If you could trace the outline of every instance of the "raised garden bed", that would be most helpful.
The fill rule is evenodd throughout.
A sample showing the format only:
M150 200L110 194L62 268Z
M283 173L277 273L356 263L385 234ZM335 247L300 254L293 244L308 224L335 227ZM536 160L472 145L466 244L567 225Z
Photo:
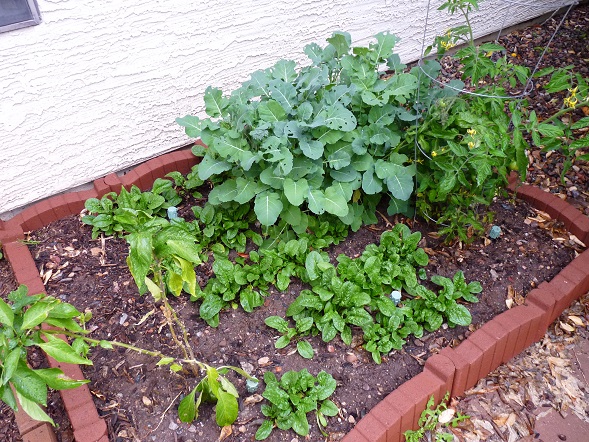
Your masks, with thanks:
M572 300L589 289L589 277L583 270L589 266L589 252L583 252L548 283L542 283L526 296L526 304L515 307L493 319L454 348L447 348L427 360L424 371L389 394L356 427L349 436L353 440L377 440L375 432L398 434L413 424L429 395L435 393L437 398L446 390L457 396L502 362L509 359L542 335L548 326ZM17 281L30 287L32 293L46 290L38 275L38 271L26 245L19 241L25 238L23 230L42 229L42 224L63 217L69 210L77 214L88 197L114 190L122 184L143 183L144 187L156 177L165 175L173 166L177 170L186 170L193 160L188 152L177 152L149 162L120 179L113 175L95 182L95 189L70 196L59 196L29 208L14 220L4 224L0 237L7 257L14 269ZM96 440L96 434L106 437L107 426L98 416L88 389L81 389L62 392L77 440ZM589 220L580 214L571 220L570 206L557 197L534 187L525 185L518 188L518 194L530 201L542 205L542 209L563 222L582 241L589 241ZM64 367L74 377L79 377L78 367ZM338 347L335 351L337 357L344 358L343 349ZM382 395L376 388L373 394L376 399ZM96 416L94 420L88 419L88 414ZM36 427L32 431L40 432L42 427ZM400 404L408 408L399 411ZM367 357L360 352L359 357ZM133 176L134 182L128 181ZM407 352L413 353L415 348Z
M328 427L332 440L358 441L397 441L404 430L414 427L427 399L432 395L439 401L446 391L459 395L487 373L539 338L550 324L571 301L589 289L589 255L584 251L561 271L555 274L572 256L559 247L553 248L546 229L538 229L537 223L547 226L571 246L589 242L589 220L583 213L556 196L529 185L517 186L514 176L509 188L537 208L563 224L554 224L520 203L514 206L508 200L497 200L494 209L499 213L496 221L505 234L497 240L479 244L467 249L441 247L424 226L409 222L414 230L422 230L435 272L450 277L456 269L464 270L468 280L482 280L485 291L472 310L475 321L471 328L437 332L411 341L402 351L391 353L376 370L368 355L358 344L347 347L337 340L325 345L320 340L311 341L317 355L312 363L331 372L342 386L356 384L356 389L334 397L342 412ZM150 301L138 296L129 273L124 270L125 242L109 239L102 243L83 240L73 231L81 228L76 217L86 200L135 184L144 189L149 188L155 179L173 171L187 172L195 159L188 151L173 153L151 161L121 177L113 174L94 182L94 189L55 197L31 207L0 227L0 240L18 283L27 285L31 293L47 292L95 313L94 333L127 341L143 340L146 347L161 335L161 318ZM92 381L93 400L87 387L62 393L76 440L139 439L167 440L214 439L218 435L212 430L199 424L178 426L173 417L176 392L188 391L191 382L176 375L162 376L171 388L146 380L156 365L143 358L94 349L95 367L85 372ZM199 357L212 363L248 364L257 376L268 369L276 372L313 366L297 356L272 348L277 334L261 325L268 314L282 314L297 292L293 285L286 294L272 293L262 309L248 316L236 312L222 313L243 325L241 331L221 324L222 337L203 324L190 324L190 334ZM262 416L246 404L233 430L232 440L250 440ZM375 242L377 233L365 229L330 251L331 259L341 250L353 255L360 253L365 244ZM51 437L47 426L24 420L18 423L26 441ZM185 321L192 319L191 303L181 297L173 303ZM82 377L79 367L49 362L76 379ZM107 385L123 381L130 385L118 397ZM385 381L378 369L388 372L391 366L399 368L398 374ZM378 233L401 219L388 218L375 228ZM75 260L84 253L84 262L98 262L97 270L91 270ZM533 163L533 180L541 180L545 170ZM290 436L276 431L269 440L290 440ZM575 184L587 183L586 177L576 169ZM579 189L569 181L567 193L579 195ZM509 297L511 309L490 319L505 308L505 294ZM234 380L243 398L243 380ZM23 240L42 241L28 248ZM201 417L209 418L211 409L204 408ZM259 335L266 336L267 344L260 344ZM562 226L576 236L569 239ZM527 216L536 219L523 227ZM39 268L44 276L46 287L39 277ZM548 173L557 174L561 171L548 168ZM95 406L108 421L101 420ZM315 429L310 438L320 438ZM169 405L171 410L167 416L164 410ZM552 164L546 156L543 164Z

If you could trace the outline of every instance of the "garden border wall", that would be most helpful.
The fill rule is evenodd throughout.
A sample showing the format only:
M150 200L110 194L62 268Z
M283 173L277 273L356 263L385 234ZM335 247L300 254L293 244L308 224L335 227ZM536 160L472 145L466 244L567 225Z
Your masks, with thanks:
M551 323L574 301L589 290L589 248L577 257L549 282L544 282L527 294L525 304L510 309L490 320L455 348L446 348L426 361L423 371L397 388L372 409L344 438L342 442L402 442L405 430L417 428L417 422L431 395L439 402L448 390L453 397L461 395L501 364L508 361L542 337ZM161 178L173 171L188 173L197 160L190 149L182 149L150 160L120 176L114 173L94 181L92 189L58 195L34 204L7 221L0 221L0 242L18 283L27 285L30 294L43 293L45 289L31 254L23 242L24 232L36 230L52 222L80 212L88 198L100 198L110 191L119 192L122 186L136 185L143 190L149 189L156 178ZM585 244L589 244L589 218L557 196L531 185L520 184L518 176L514 172L509 178L509 189L519 197L563 223L567 229ZM77 442L108 442L107 425L98 413L86 384L76 389L60 391ZM34 421L20 409L16 414L17 423L24 442L53 442L57 440L50 424ZM61 368L71 378L84 379L80 367L72 364L62 364L48 357L49 366Z

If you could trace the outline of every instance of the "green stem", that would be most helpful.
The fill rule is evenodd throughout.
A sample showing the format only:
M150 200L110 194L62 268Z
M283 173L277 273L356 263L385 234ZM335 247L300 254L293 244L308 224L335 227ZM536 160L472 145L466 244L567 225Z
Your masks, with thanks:
M98 340L81 335L77 333L64 330L60 330L46 329L42 332L47 334L64 335L73 338L79 338L90 344L99 345L103 342L107 342L113 346L120 347L134 351L138 353L160 358L167 357L159 351L152 351L141 348L128 344L117 341Z
M469 35L470 45L474 46L474 37L471 24L469 18L468 10L464 10L463 7L459 7L459 8L465 19L466 24L469 31Z
M571 108L567 107L565 107L547 119L542 122L543 123L547 124L553 121L561 116L565 114L573 111L582 107L589 106L589 100L588 100L581 102Z

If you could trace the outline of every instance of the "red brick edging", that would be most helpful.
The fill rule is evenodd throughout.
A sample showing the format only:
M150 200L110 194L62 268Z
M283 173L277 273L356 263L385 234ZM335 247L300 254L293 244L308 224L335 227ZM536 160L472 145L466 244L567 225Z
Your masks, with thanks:
M342 442L402 442L404 431L416 428L418 419L431 395L439 402L448 390L453 397L461 395L502 363L506 362L542 337L551 323L576 299L589 290L589 248L576 258L549 282L544 282L527 294L525 304L513 308L497 316L471 335L456 348L446 348L426 361L423 372L403 384L377 404L344 438ZM31 206L7 222L0 221L0 242L11 265L18 283L27 285L31 294L42 293L45 289L28 248L21 242L25 231L36 230L54 221L81 212L86 199L93 197L99 198L111 191L119 192L121 187L135 185L144 190L150 188L154 180L172 171L188 173L197 160L188 149L173 152L148 161L120 177L113 173L95 181L92 189L55 196ZM565 224L566 228L583 242L589 245L589 218L558 197L533 186L520 185L516 175L511 175L508 188L538 209L545 211ZM60 392L74 431L76 442L108 442L107 427L98 414L87 386ZM56 438L50 425L32 420L20 410L17 414L18 427L25 442L54 442ZM48 357L50 366L60 368L68 375L77 379L84 378L78 365L60 364Z
M162 178L169 172L178 171L186 175L198 160L189 149L183 149L162 156L143 163L121 177L114 173L94 181L92 189L55 196L32 205L8 221L4 222L0 221L0 240L4 253L12 268L18 284L26 285L31 295L45 292L45 288L28 248L23 242L24 232L36 230L52 222L80 212L88 198L100 198L110 191L119 192L122 186L136 185L143 190L149 189L156 178ZM99 417L87 384L75 389L60 391L67 413L73 429L74 437L77 442L109 442L105 420ZM16 415L17 424L24 442L57 442L56 436L50 424L33 420L20 408ZM79 365L59 363L48 356L49 365L63 370L65 374L75 379L84 379Z

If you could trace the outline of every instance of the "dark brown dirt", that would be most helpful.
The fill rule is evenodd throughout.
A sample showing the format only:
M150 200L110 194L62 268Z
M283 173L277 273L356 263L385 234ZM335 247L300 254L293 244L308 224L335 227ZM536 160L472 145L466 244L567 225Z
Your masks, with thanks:
M309 340L317 353L313 360L303 359L290 349L276 350L273 345L277 337L273 330L264 325L264 319L271 315L283 315L302 287L293 283L286 293L273 292L263 307L248 315L240 309L223 312L218 330L211 328L198 318L196 305L184 297L171 300L188 328L196 357L212 365L230 364L250 368L259 379L267 369L278 373L306 368L313 374L325 369L337 379L339 385L333 400L342 408L341 416L331 420L328 430L332 440L337 440L352 428L354 422L400 384L420 372L424 360L444 346L456 344L470 332L468 328L445 329L418 339L411 339L404 350L391 353L380 366L358 345L348 348L339 339L327 344L316 338ZM78 217L69 217L31 234L30 239L40 243L30 246L37 265L45 271L53 269L53 276L46 285L47 293L73 304L81 311L90 310L94 316L89 324L94 338L116 340L173 355L178 353L164 323L163 314L149 296L140 296L125 263L127 246L124 240L112 238L105 239L103 256L101 240L90 240L90 229L80 223ZM507 308L505 299L522 295L541 281L549 280L573 258L574 250L565 243L553 240L549 233L566 236L554 222L539 225L525 218L538 216L525 203L500 200L491 207L496 213L495 223L501 227L504 235L494 242L480 240L468 248L442 247L424 224L414 223L413 230L423 231L423 245L431 253L428 274L451 276L458 270L463 270L468 281L477 280L485 287L478 304L469 305L473 318L472 330ZM175 417L180 395L185 394L198 382L194 378L170 373L167 368L156 368L156 360L130 352L94 349L91 356L95 366L85 369L98 408L107 419L113 440L169 441L216 440L219 432L212 416L212 407L204 405L200 420L191 425L180 424ZM262 417L258 405L242 405L231 441L251 441ZM365 245L376 241L385 226L384 220L377 228L363 228L332 250L332 257L342 252L354 257ZM269 441L291 440L294 434L275 430ZM233 377L243 400L246 396L243 378ZM314 427L310 440L320 440L321 436ZM138 324L148 312L153 312L143 323Z
M520 302L525 293L541 281L549 280L572 259L574 242L556 223L544 220L524 203L499 200L491 207L497 214L494 222L502 228L503 236L486 244L481 239L468 248L440 246L425 224L416 223L412 228L423 232L424 246L432 250L427 274L453 275L456 270L463 270L468 280L480 280L484 289L478 304L468 306L473 316L473 327L447 329L410 341L404 350L391 353L381 365L376 365L360 346L348 347L336 340L328 345L319 340L310 340L317 356L310 361L291 353L290 347L277 351L274 346L277 335L262 322L269 315L282 315L300 288L293 283L287 293L273 292L263 307L248 315L240 309L223 312L219 329L210 328L198 318L197 307L183 296L171 302L187 325L197 357L210 364L245 365L261 378L264 371L271 370L278 374L293 369L307 368L314 374L323 369L329 372L339 381L334 400L342 410L339 417L331 418L327 429L331 440L338 440L372 407L397 386L417 373L429 355L448 345L454 345L490 318L506 309L506 302ZM92 313L92 337L118 340L171 354L176 352L161 312L148 296L139 296L125 263L128 250L124 240L110 238L105 241L103 255L101 241L91 241L88 226L82 226L77 217L70 217L42 229L30 236L41 243L30 246L38 265L54 272L47 284L47 292ZM177 402L198 382L194 378L170 373L164 368L154 367L157 361L128 352L95 349L92 353L93 366L86 370L97 407L107 420L112 441L215 441L219 434L210 405L203 406L199 420L192 425L180 424L176 417ZM589 212L588 163L580 163L570 171L564 184L560 183L561 156L532 150L529 181L544 187L568 200L585 213ZM589 20L589 7L585 5L576 9L557 36L551 47L568 49L549 51L545 63L556 66L574 64L587 73L589 49L586 43ZM544 45L553 32L557 17L549 22L509 34L502 41L521 63L532 65L539 54L535 48ZM243 378L233 377L241 396L240 414L228 441L251 441L262 417L258 405L243 405L245 394ZM380 231L364 228L331 251L333 256L343 252L353 257L380 235ZM19 441L11 413L4 405L0 410L0 441ZM0 294L4 295L16 286L5 260L0 260ZM535 93L529 100L539 113L553 112L558 103ZM302 440L292 433L275 430L269 441ZM324 440L312 422L311 441ZM67 431L60 431L57 436L63 441L70 440ZM268 358L268 364L259 364L260 358ZM138 324L150 312L146 320Z

